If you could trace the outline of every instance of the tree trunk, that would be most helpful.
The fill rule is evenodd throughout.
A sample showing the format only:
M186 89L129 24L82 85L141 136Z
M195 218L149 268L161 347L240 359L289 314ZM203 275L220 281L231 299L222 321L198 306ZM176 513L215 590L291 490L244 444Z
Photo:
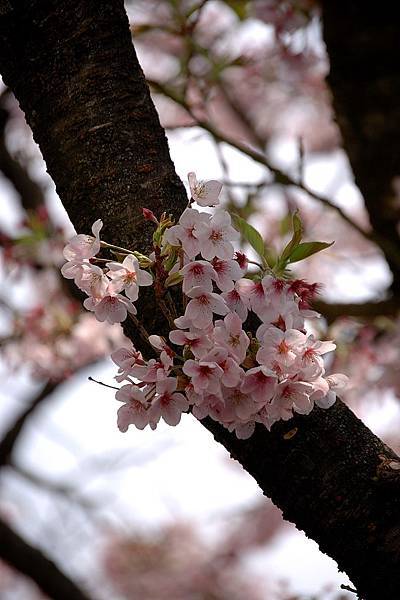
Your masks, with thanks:
M400 111L399 102L400 88L398 6L395 2L380 6L375 3L362 0L351 0L345 3L322 1L324 36L330 61L330 72L327 79L332 91L336 119L341 132L344 146L350 161L356 183L362 193L372 226L375 232L389 244L395 254L400 257L400 240L398 228L400 217L400 207L393 180L400 175ZM396 296L400 296L400 265L387 253L386 259L393 275L392 291Z
M158 214L164 210L178 215L186 204L186 195L169 156L167 144L133 48L122 0L27 0L23 2L0 2L0 69L4 80L16 94L42 152L61 199L78 232L90 232L91 224L99 217L105 222L104 237L117 244L150 248L149 231L139 214L143 204ZM400 595L400 459L365 427L340 400L328 411L316 409L308 416L275 425L270 433L260 426L249 440L241 441L210 419L202 422L257 481L262 489L283 511L285 518L292 521L310 537L346 571L361 595L368 600L393 600ZM154 304L144 306L143 320L151 333L158 332Z

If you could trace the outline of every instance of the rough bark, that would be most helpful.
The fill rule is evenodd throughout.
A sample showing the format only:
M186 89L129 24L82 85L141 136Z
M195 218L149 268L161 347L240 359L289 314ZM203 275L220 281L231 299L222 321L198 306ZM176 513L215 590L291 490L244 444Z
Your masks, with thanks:
M102 2L90 0L44 1L27 0L0 18L0 70L6 82L14 91L39 144L62 201L77 231L88 232L93 221L100 217L105 221L105 236L118 244L148 244L150 238L137 210L144 204L157 213L166 210L177 213L185 206L186 196L169 157L166 140L153 106L131 42L122 0ZM399 459L339 401L330 411L316 410L309 416L274 426L271 434L260 427L249 441L240 441L209 419L204 423L213 434L258 482L263 490L283 511L285 516L319 543L321 548L338 562L339 568L347 572L362 596L369 600L394 600L400 589L400 482ZM143 320L150 331L154 332L154 304L145 307Z
M400 73L398 65L399 37L397 3L388 3L378 7L376 3L359 0L351 0L344 3L323 0L323 31L330 62L328 81L332 92L336 118L341 131L344 147L349 158L356 182L363 196L373 230L388 242L396 255L400 255L400 241L398 227L400 216L400 206L393 184L394 177L400 177L400 107L398 99L400 94ZM393 276L393 292L398 296L400 292L400 267L387 252L386 257Z

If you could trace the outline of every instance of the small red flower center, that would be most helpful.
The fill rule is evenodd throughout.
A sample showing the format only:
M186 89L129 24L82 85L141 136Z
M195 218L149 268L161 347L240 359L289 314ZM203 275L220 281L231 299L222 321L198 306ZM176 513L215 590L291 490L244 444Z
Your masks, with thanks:
M212 230L212 232L209 237L210 240L214 242L218 242L222 240L223 238L223 236L222 231L218 230Z

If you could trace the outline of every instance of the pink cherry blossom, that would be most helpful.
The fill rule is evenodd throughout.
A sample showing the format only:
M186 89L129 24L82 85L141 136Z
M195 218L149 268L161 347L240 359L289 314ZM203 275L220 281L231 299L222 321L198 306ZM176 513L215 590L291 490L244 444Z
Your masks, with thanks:
M348 377L343 374L333 374L328 376L325 380L321 378L311 384L315 390L311 397L312 400L321 408L326 409L331 407L336 402L336 392L344 389L348 382Z
M238 280L241 276L242 272L238 264L235 260L222 260L215 257L211 263L215 273L215 281L218 288L223 292L227 292L231 291L234 287L234 281Z
M220 393L220 380L224 373L220 366L215 362L197 361L190 359L184 363L182 371L190 377L195 391L197 393L202 393L207 390L210 393Z
M109 286L110 291L114 293L118 293L124 290L129 299L135 302L138 298L139 286L147 286L152 285L153 279L151 275L144 270L140 269L138 259L133 255L129 255L124 258L123 263L113 262L107 263L108 271L107 275L112 280Z
M72 279L76 280L77 277L79 277L82 271L85 264L90 264L84 260L78 259L76 260L72 260L65 263L61 268L61 272L64 278L68 279Z
M166 274L181 273L182 277L167 283L178 286L181 280L185 313L173 319L177 329L169 332L170 343L183 348L176 351L156 332L146 337L160 357L147 360L135 349L121 348L111 356L119 368L115 380L128 382L115 395L123 404L118 411L118 427L125 432L132 423L141 430L148 425L154 430L161 419L170 425L177 425L190 404L196 418L212 417L242 440L251 437L257 421L269 429L276 421L290 419L294 412L308 414L315 404L328 409L336 399L336 392L344 387L347 378L339 374L325 376L325 367L322 356L336 347L333 342L317 340L306 332L305 319L317 318L318 314L308 308L318 286L299 280L290 282L260 269L253 280L243 276L250 262L242 252L234 252L233 244L239 237L226 210L210 215L188 207L181 216L177 224L166 229L161 245L155 238L153 254L156 299L162 293ZM106 272L90 260L100 248L99 234L102 224L99 219L92 227L93 236L76 235L63 251L68 261L62 268L63 274L89 295L83 305L101 321L122 322L129 313L136 314L136 309L132 302L137 300L140 286L150 286L153 282L152 275L141 269L135 254L127 255L122 262L108 262ZM214 181L198 182L194 173L189 173L189 182L193 199L203 206L218 204L221 183ZM38 345L33 347L38 363L51 360L42 341L48 331L45 326ZM260 319L262 323L251 339L243 329L244 321L251 330ZM161 227L164 216L159 221L151 211L144 210L144 217ZM247 319L252 310L258 318ZM220 315L224 319L215 320L214 315ZM170 323L171 313L164 316Z
M256 414L261 406L254 401L251 395L243 393L239 388L223 388L223 397L227 406L231 407L233 418L247 420L252 416Z
M115 323L121 323L127 318L128 312L134 315L138 314L135 307L126 297L119 294L106 294L101 300L90 297L85 300L83 304L86 309L92 311L100 322L106 321L112 324Z
M69 261L73 261L87 259L94 257L100 250L100 240L99 233L103 225L102 221L99 219L92 225L92 231L95 237L83 234L79 234L72 238L63 251L64 257Z
M272 275L265 275L262 280L262 284L264 288L266 293L272 298L278 299L287 296L288 291L289 287L287 282L284 280L276 277ZM290 296L291 300L293 297L293 293Z
M222 189L222 184L218 181L214 180L204 181L198 181L194 172L189 172L188 177L189 185L192 198L196 203L203 207L214 206L219 203L219 196Z
M273 326L268 328L263 338L261 347L258 351L256 357L258 362L270 367L273 361L286 367L288 367L294 363L304 347L306 340L306 335L295 329L290 329L284 332Z
M253 281L246 279L242 279L240 284L242 292L242 296L247 295L248 301L251 308L258 316L263 312L268 305L269 301L264 287L261 281Z
M192 288L200 286L205 291L212 292L213 287L212 280L216 278L216 273L208 261L199 260L198 261L190 262L181 269L181 273L183 276L183 292L188 293Z
M149 423L149 414L148 410L149 406L143 391L133 384L127 384L123 386L115 393L115 398L125 404L118 409L118 419L117 424L121 432L126 432L131 424L135 425L139 429L144 429Z
M161 416L166 423L172 426L176 426L180 421L182 412L188 411L188 401L183 394L176 392L177 384L177 379L173 377L169 377L156 383L156 391L157 395L152 402L150 410L150 420L158 422Z
M213 215L208 222L202 222L198 223L196 231L196 237L198 238L201 255L207 260L211 260L215 257L226 260L232 259L234 252L234 248L230 241L237 241L240 237L238 232L231 226L231 219L229 214L225 211L219 211Z
M196 418L200 420L208 416L215 420L219 422L223 422L226 411L225 404L222 399L219 395L207 393L203 398L201 404L194 405L192 409L192 413Z
M313 404L310 398L313 388L311 384L304 382L286 380L278 384L277 388L271 403L271 411L276 410L278 419L287 420L292 417L292 410L302 414L307 414L313 409Z
M209 337L201 332L192 332L194 331L185 332L181 330L174 330L170 332L169 337L171 342L177 345L184 346L188 346L196 358L202 358L212 346L212 343Z
M213 313L221 315L228 314L229 310L224 301L218 294L204 291L201 287L194 287L187 294L192 300L188 303L184 316L191 321L194 326L199 329L206 327L212 323Z
M237 438L240 439L245 440L249 438L253 435L255 428L255 421L239 422L234 423L230 430L235 432Z
M234 260L238 263L238 265L241 271L242 276L246 274L248 267L249 262L248 258L243 252L237 251L236 251L234 256Z
M154 383L166 378L169 374L171 363L169 359L164 363L164 357L160 355L159 359L150 359L142 365L137 362L131 369L131 375L139 380L139 381L147 383Z
M241 282L242 281L247 281L251 284L250 280L238 280L231 291L223 293L221 296L224 300L230 310L238 315L242 322L246 321L248 315L249 305L249 297L246 290Z
M270 401L273 396L274 395L277 383L277 378L274 372L264 366L259 366L248 370L245 374L245 376L240 388L242 392L251 396L255 402L257 402L263 405Z
M160 359L162 363L165 367L169 369L173 366L173 361L174 353L173 351L162 337L157 335L150 335L148 339L151 345L160 352Z
M284 331L287 329L304 329L304 317L305 317L299 309L298 302L289 299L277 300L276 298L272 299L269 295L267 300L264 305L257 313L263 322L263 323L256 332L258 339L262 339L267 329L272 325Z
M129 348L124 347L118 349L111 354L111 359L119 368L117 376L115 376L116 381L120 382L127 378L131 374L131 370L134 365L139 364L143 365L145 364L141 353L134 348L135 347Z
M100 300L106 295L109 283L109 281L101 268L90 263L82 264L82 266L75 278L75 284L88 295Z
M228 350L231 356L235 358L239 364L243 362L246 356L246 352L249 346L250 341L249 338L242 328L242 322L239 316L235 313L229 313L224 319L223 321L216 321L213 336L216 342Z
M314 379L324 373L324 364L321 355L332 351L337 347L332 341L325 341L315 340L314 336L310 335L307 339L304 347L296 362L298 368L302 373L302 377L306 376L307 380Z
M227 387L236 387L239 383L244 375L244 371L234 359L230 357L226 348L222 348L217 346L204 356L202 360L205 362L215 362L222 369L223 373L221 377L221 383Z

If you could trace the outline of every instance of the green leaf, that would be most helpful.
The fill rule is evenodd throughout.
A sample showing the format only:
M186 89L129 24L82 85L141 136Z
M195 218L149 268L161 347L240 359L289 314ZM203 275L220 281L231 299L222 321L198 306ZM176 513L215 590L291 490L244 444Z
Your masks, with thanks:
M288 260L292 253L295 248L300 244L302 237L303 233L303 229L301 220L298 214L297 210L293 215L292 225L293 227L293 234L291 239L284 249L280 258L280 262L284 263Z
M287 262L292 263L297 262L302 260L329 247L333 245L334 242L329 243L325 242L305 242L299 244L292 252Z
M179 271L169 275L165 281L165 287L170 287L178 284L182 282L183 278L183 276Z
M233 223L236 228L242 235L245 239L259 255L263 258L265 257L265 248L264 241L262 237L258 231L251 225L246 221L236 214L232 214Z
M279 225L279 232L282 237L286 236L290 231L292 226L292 216L289 212L280 220Z
M235 12L239 19L240 20L242 21L247 17L248 13L248 2L247 2L243 0L225 0L225 4L226 4Z

